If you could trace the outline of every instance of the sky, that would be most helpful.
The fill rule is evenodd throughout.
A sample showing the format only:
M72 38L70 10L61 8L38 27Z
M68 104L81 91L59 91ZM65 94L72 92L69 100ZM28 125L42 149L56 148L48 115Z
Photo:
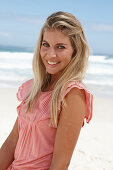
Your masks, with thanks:
M91 53L92 54L108 54L112 55L113 53L113 0L93 0L95 1L87 0L4 0L0 0L0 45L15 46L24 47L35 48L41 28L44 23L44 22L48 16L54 12L60 11L69 12L76 16L81 23L84 29L89 45Z

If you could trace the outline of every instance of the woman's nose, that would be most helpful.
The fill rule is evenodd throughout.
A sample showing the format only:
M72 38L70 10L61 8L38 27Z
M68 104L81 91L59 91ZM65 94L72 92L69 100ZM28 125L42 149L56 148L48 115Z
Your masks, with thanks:
M56 57L56 53L54 49L55 48L50 48L48 52L48 56L53 58Z

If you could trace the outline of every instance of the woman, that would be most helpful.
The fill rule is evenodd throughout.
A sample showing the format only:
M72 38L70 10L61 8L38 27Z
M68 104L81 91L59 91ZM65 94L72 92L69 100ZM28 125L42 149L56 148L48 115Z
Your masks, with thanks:
M24 169L51 170L67 170L82 126L84 125L84 118L88 123L92 116L92 95L87 90L82 83L82 81L85 75L89 54L89 50L86 38L85 37L83 29L80 23L72 14L64 12L56 12L49 16L42 28L33 60L33 69L34 77L23 84L19 89L17 95L18 100L23 102L17 107L18 116L13 129L9 136L4 143L0 151L0 164L1 170L7 169L10 170Z

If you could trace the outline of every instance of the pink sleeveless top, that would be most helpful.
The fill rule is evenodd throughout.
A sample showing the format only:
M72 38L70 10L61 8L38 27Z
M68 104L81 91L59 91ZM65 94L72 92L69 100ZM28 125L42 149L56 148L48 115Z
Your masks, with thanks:
M18 117L18 121L19 137L15 151L14 156L14 160L10 167L9 166L8 170L49 170L51 163L52 158L56 132L57 128L49 126L50 116L50 103L52 92L53 91L47 92L41 92L32 110L33 111L26 114L25 113L26 109L25 100L32 85L33 81L33 79L32 79L22 84L22 85L19 89L17 95L18 100L23 102L17 107ZM92 116L92 105L93 97L85 87L81 83L77 82L77 83L73 82L68 85L68 86L66 90L65 95L73 88L75 87L80 89L84 89L86 97L86 109L85 118L88 124ZM60 106L58 109L58 113L60 116L61 107L61 103L60 101Z

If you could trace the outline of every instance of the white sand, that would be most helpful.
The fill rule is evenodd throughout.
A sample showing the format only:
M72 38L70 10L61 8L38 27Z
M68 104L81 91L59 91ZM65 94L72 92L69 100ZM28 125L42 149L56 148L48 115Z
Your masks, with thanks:
M69 168L69 170L113 170L113 99L105 98L95 98L94 96L94 109L93 118L90 123L89 125L85 124L85 125L82 129L78 140L77 145L75 148L71 162ZM10 132L12 128L17 116L16 107L19 103L16 98L16 93L17 89L5 88L0 88L0 147Z

